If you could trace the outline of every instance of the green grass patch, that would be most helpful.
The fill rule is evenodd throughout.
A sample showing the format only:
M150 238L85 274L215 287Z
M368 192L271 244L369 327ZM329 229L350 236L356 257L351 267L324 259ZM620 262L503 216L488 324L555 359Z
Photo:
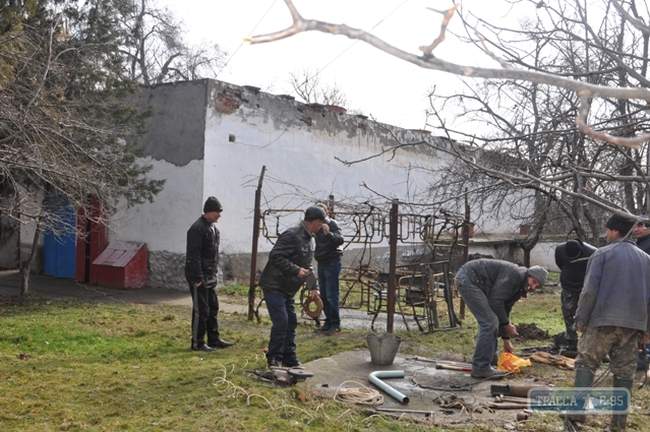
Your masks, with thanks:
M246 321L243 316L222 314L220 322L224 337L237 343L234 347L206 355L189 351L190 318L188 308L170 306L33 301L22 305L0 304L0 431L350 431L430 431L436 428L366 414L360 409L332 401L316 398L305 383L289 389L272 387L251 378L248 370L265 366L263 350L267 342L270 325L267 319L260 324ZM470 313L462 329L423 335L416 331L403 334L402 353L434 357L440 353L453 353L469 358L473 349L476 326ZM332 338L314 337L311 325L299 325L297 338L298 354L303 362L365 346L365 330L346 330ZM516 305L513 312L513 322L534 322L551 333L561 330L559 296L553 294L535 295ZM552 418L531 422L521 430L558 430L559 420ZM551 368L535 368L531 373L568 380L572 374ZM650 394L644 388L635 399L646 412ZM631 431L642 422L643 417L633 414ZM464 430L495 430L472 425L469 421Z

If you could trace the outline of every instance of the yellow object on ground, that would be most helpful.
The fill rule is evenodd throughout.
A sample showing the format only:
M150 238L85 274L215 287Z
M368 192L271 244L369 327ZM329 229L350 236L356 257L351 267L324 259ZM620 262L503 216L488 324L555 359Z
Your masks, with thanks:
M519 357L511 353L507 352L502 352L498 358L497 369L500 371L507 372L516 373L520 372L520 369L524 367L529 367L533 365L530 360Z

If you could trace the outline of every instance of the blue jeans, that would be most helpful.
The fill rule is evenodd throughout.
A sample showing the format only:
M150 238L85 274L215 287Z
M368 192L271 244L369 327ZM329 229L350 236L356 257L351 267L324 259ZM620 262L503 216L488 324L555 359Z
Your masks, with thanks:
M459 274L457 278L459 292L465 303L477 320L479 328L472 364L473 371L484 371L491 368L491 362L496 354L498 340L499 322L497 317L489 304L486 294L477 286L473 284L470 279Z
M294 301L293 296L289 296L278 291L270 291L264 293L265 302L272 322L269 345L266 356L268 361L289 362L296 360L295 330L297 326L297 319L294 307Z
M318 263L318 273L320 294L323 302L323 307L326 319L323 327L325 330L332 329L336 329L340 328L339 304L339 276L341 269L341 260L338 258L330 261Z

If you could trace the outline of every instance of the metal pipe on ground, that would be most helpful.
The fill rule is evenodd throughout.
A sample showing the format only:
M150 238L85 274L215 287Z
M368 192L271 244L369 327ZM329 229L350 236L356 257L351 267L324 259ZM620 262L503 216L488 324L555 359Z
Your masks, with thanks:
M391 371L375 371L369 374L369 382L386 393L393 398L403 404L409 404L409 398L402 393L383 381L383 379L392 378L404 378L405 374L403 370L393 370Z

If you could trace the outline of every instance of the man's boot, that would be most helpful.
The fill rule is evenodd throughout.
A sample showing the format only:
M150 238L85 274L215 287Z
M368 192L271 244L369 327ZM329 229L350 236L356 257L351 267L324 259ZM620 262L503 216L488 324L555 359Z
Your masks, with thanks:
M581 366L576 368L576 372L574 386L575 388L584 387L591 387L593 383L594 375L591 369ZM565 419L575 422L584 423L586 420L586 414L571 414L565 416Z
M627 414L616 414L612 416L610 430L613 432L624 431L626 428ZM614 376L613 385L616 388L627 388L630 392L630 398L633 385L633 380L628 378L621 378ZM631 399L627 403L631 403Z

